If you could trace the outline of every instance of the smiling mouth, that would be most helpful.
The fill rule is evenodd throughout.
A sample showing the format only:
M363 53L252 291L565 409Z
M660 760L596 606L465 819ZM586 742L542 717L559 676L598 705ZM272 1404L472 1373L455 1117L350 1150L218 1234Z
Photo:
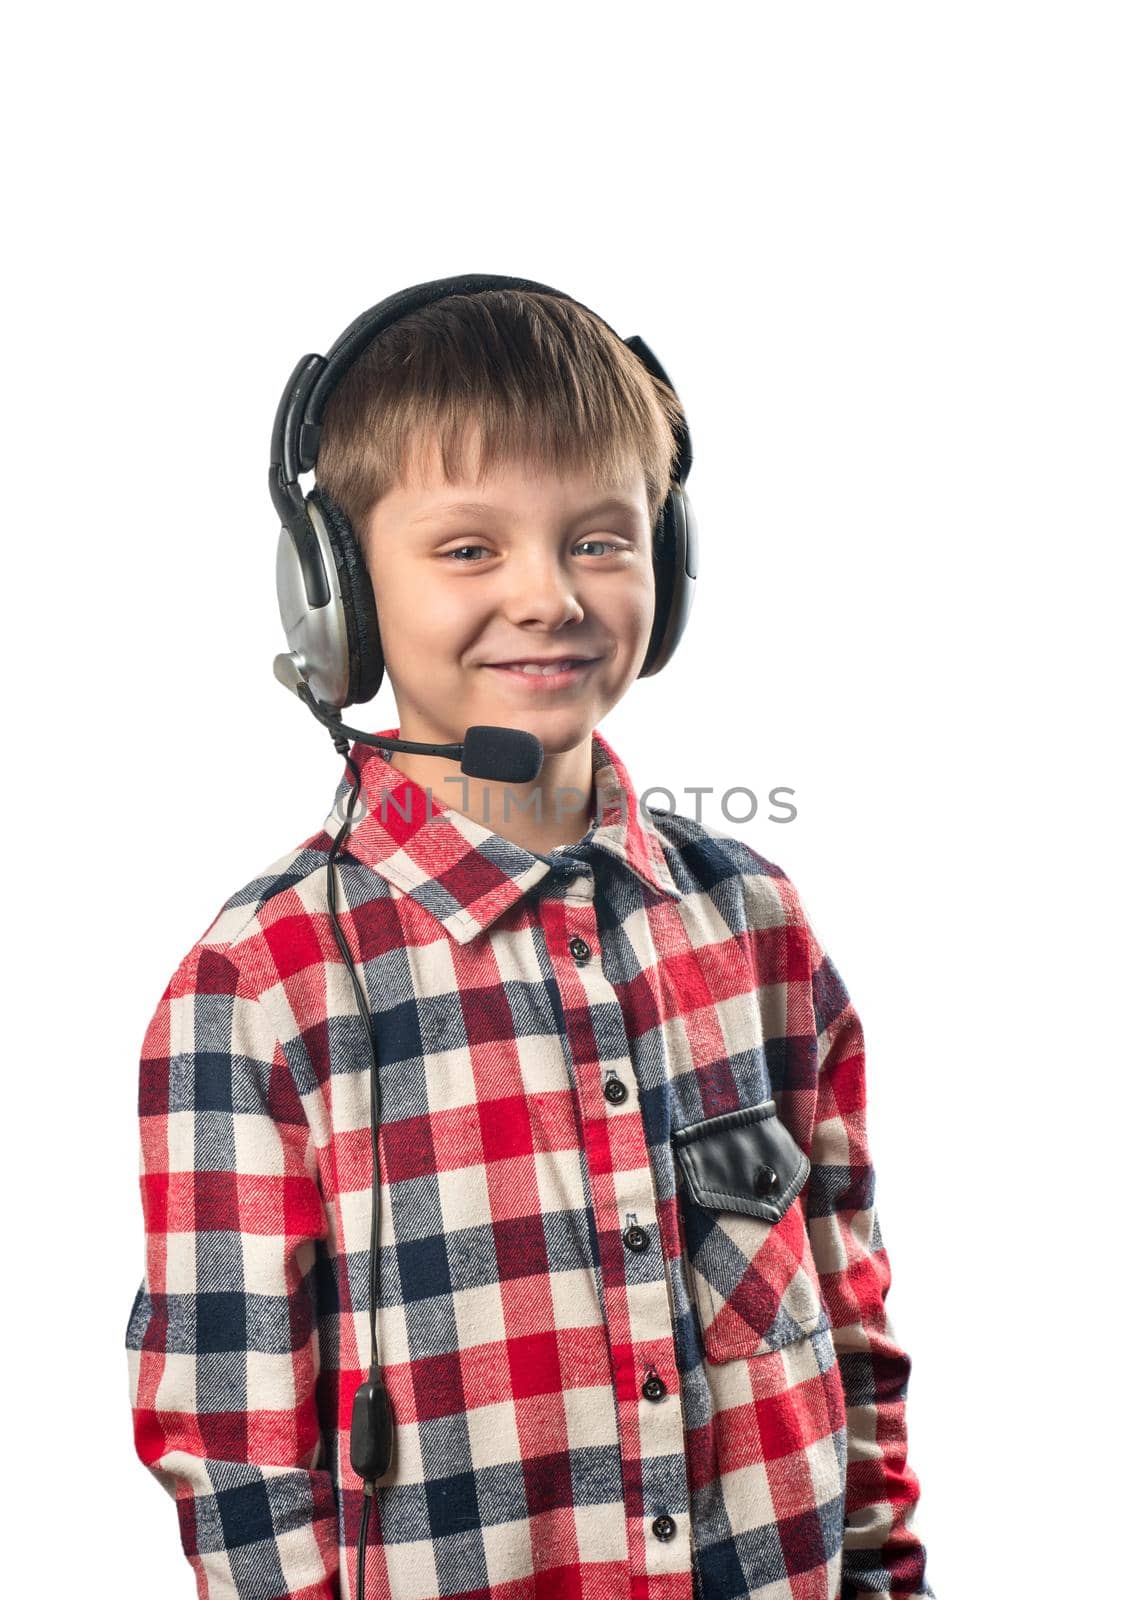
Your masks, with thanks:
M541 665L532 663L486 664L492 670L516 679L538 684L570 683L579 681L586 672L602 658L572 658L568 661Z

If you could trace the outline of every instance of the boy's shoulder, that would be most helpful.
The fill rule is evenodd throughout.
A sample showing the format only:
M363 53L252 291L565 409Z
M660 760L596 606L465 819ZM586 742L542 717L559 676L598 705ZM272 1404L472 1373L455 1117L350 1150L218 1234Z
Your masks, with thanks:
M781 866L744 842L683 814L648 808L665 846L665 856L681 890L707 892L732 927L744 915L746 932L752 935L783 927L791 943L787 972L805 974L811 987L818 1032L843 1013L850 1001L849 991L832 959L827 955L795 883Z
M310 919L325 909L325 891L315 880L325 872L331 837L323 825L301 842L258 869L222 901L206 926L181 957L172 980L174 985L198 974L202 965L214 971L225 965L238 974L240 991L252 986L254 973L276 976L279 960L286 961L285 951L300 946L307 952L317 942L309 929Z
M744 841L726 833L715 826L682 813L656 807L647 808L664 845L666 859L681 890L714 893L736 880L753 924L772 925L781 920L792 923L804 922L804 908L792 879L780 865Z

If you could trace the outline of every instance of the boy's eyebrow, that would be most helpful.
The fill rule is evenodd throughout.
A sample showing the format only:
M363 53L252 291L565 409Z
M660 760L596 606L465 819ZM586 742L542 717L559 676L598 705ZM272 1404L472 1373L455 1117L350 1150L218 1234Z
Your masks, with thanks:
M502 509L486 502L472 501L451 502L421 513L412 519L411 526L417 526L441 520L446 517L455 515L485 518L506 514ZM578 512L574 520L614 511L622 511L637 514L639 509L632 500L619 495L610 495Z
M447 503L431 510L422 512L412 519L413 526L438 520L444 516L456 514L482 517L493 513L496 509L482 502L463 501Z

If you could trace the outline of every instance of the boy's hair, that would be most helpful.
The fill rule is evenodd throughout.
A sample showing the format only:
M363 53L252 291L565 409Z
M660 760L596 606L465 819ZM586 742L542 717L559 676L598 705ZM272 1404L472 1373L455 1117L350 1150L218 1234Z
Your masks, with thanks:
M466 476L465 439L467 424L480 425L480 476L496 465L525 461L546 471L586 470L605 487L624 481L640 466L644 475L651 527L669 490L683 413L674 392L651 374L640 359L594 315L576 303L538 292L502 289L446 297L406 316L378 334L333 390L324 410L315 481L340 506L360 538L376 501L408 473L413 455L431 437L438 441L443 472L449 481Z

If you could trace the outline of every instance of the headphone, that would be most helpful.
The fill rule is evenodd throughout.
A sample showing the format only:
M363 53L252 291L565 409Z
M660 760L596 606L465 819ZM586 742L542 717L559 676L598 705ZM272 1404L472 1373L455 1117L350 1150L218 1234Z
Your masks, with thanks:
M350 324L325 356L307 355L295 367L276 414L271 447L270 492L282 524L277 553L277 594L290 654L275 657L274 672L327 727L353 778L343 827L336 832L327 857L327 903L334 938L352 985L370 1059L372 1198L369 1267L370 1368L353 1397L349 1459L365 1490L358 1539L357 1600L364 1600L368 1521L377 1484L390 1468L395 1423L378 1348L380 1167L378 1145L380 1118L378 1053L373 1019L337 914L335 863L350 830L362 776L349 748L349 736L387 748L404 748L459 757L463 772L486 777L506 772L507 781L529 781L539 773L543 752L538 740L526 731L485 727L467 729L464 745L431 745L374 735L344 725L338 713L346 705L371 699L385 675L373 589L360 544L343 510L318 486L304 494L298 474L314 470L326 400L347 370L382 330L415 310L445 297L510 288L549 294L578 305L573 298L534 281L496 275L470 274L416 285L388 297ZM687 423L677 428L673 481L652 531L656 600L653 624L640 676L652 675L668 662L686 626L697 572L697 537L694 516L683 486L692 462ZM622 341L656 378L673 388L657 358L638 335Z
M294 675L306 682L320 705L337 709L372 699L383 681L384 666L373 587L358 538L342 508L319 486L304 494L298 476L315 468L326 401L346 372L384 328L415 311L446 297L510 288L547 294L581 306L572 296L532 280L491 274L467 274L414 285L391 295L352 321L324 356L309 354L297 362L276 412L271 444L270 493L281 523L276 562L277 595ZM677 430L671 486L652 530L656 612L639 677L651 676L667 665L687 624L697 572L698 540L694 515L684 487L693 456L686 423ZM651 374L673 388L657 358L638 334L620 341L640 359ZM615 338L621 337L599 317Z

